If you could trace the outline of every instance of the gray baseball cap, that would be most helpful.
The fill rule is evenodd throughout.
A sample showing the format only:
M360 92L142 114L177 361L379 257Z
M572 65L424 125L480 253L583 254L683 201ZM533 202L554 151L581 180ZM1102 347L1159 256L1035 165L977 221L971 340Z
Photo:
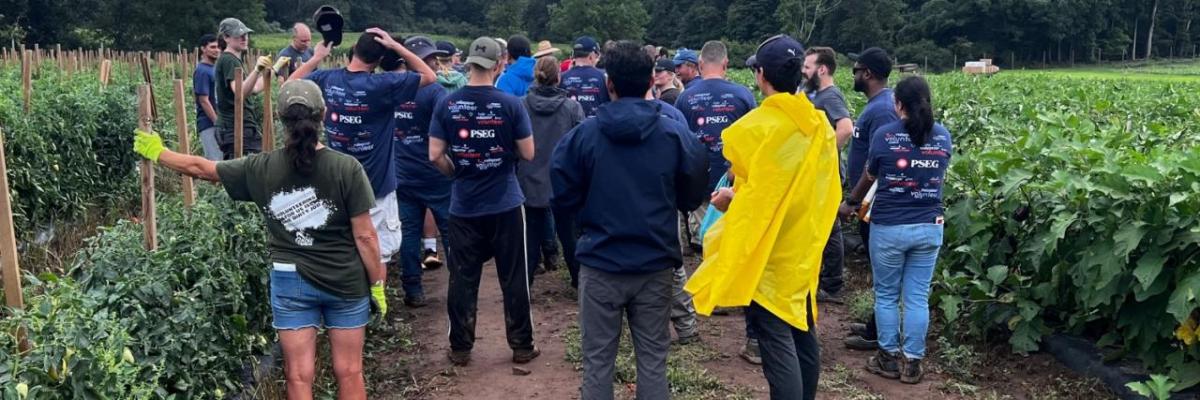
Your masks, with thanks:
M220 22L218 33L220 35L226 35L232 37L241 37L253 31L246 26L243 22L235 18L226 18Z
M502 54L503 48L499 42L492 38L486 37L480 37L472 42L468 50L470 55L466 58L466 63L475 64L483 68L488 69L494 68Z
M281 115L293 104L301 104L313 110L314 115L323 115L325 110L325 105L320 87L311 80L301 79L286 82L281 87L278 94L279 100L277 107L277 113Z

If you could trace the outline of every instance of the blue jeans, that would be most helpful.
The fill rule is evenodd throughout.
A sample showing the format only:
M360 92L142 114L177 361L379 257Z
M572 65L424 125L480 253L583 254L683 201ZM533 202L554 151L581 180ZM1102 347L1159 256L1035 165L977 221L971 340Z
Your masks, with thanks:
M926 347L925 341L929 323L929 299L930 286L940 248L943 243L943 225L930 223L892 226L872 224L870 228L870 251L874 283L875 307L879 346L883 350L893 354L902 350L906 358L913 359L924 358ZM901 319L899 307L903 300L903 343L901 344Z
M398 188L396 193L401 222L401 233L402 237L399 262L401 270L402 287L407 298L423 296L422 277L422 237L426 208L431 211L441 236L443 248L449 249L448 237L449 229L448 223L450 199L449 185L432 187L419 188Z

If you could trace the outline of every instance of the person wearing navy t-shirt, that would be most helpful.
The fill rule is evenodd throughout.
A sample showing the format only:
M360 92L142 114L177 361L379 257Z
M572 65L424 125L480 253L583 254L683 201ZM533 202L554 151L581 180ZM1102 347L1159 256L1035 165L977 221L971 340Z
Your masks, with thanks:
M218 118L215 109L216 80L214 65L221 52L216 36L211 34L206 34L200 38L200 46L202 50L201 58L197 64L193 74L193 93L195 97L196 111L196 129L201 140L206 160L219 161L223 159L217 137L217 128L215 124Z
M440 83L421 87L414 99L399 104L394 111L394 141L397 187L396 194L401 223L402 238L399 256L399 266L402 270L401 281L405 296L405 304L411 307L420 307L426 305L422 282L422 236L427 209L432 215L439 232L447 232L450 195L450 180L438 171L428 159L428 129L433 110L448 92ZM438 57L449 55L445 51L439 50L432 40L424 36L413 36L404 41L405 46L424 61L431 69L438 70ZM391 51L383 57L380 66L385 71L402 72L407 69L397 53ZM442 235L444 248L448 248L446 235Z
M879 352L869 359L867 367L871 372L912 384L919 383L923 375L921 361L925 354L925 342L929 321L929 290L939 251L943 242L943 186L953 150L951 136L945 127L934 122L929 86L923 78L915 76L902 80L895 89L895 108L901 120L882 125L873 133L863 175L839 211L843 218L853 215L871 186L879 185L869 213L872 237L869 249L871 253Z
M584 35L576 40L573 47L574 55L572 67L562 75L560 87L568 91L572 99L580 103L582 107L586 117L593 117L599 107L610 101L609 94L604 71L595 67L599 57L599 46L595 39Z
M442 173L453 177L448 234L454 241L448 252L449 283L447 305L450 323L448 359L455 365L467 365L474 345L478 291L484 262L494 257L504 301L504 315L508 344L513 351L513 363L528 363L540 355L533 338L526 251L524 198L516 173L518 158L529 161L535 156L530 119L520 99L501 91L492 85L500 71L501 45L492 38L482 37L471 43L467 60L469 80L467 86L445 97L436 108L431 120L429 158Z
M395 193L397 185L393 139L395 122L392 116L397 106L414 99L419 88L436 82L436 75L421 59L380 29L372 28L363 34L354 46L352 60L347 67L338 69L316 70L321 61L328 56L331 50L328 42L323 42L316 48L314 56L294 71L288 80L305 79L315 82L322 90L327 109L324 123L327 146L336 151L354 156L364 167L372 187L376 201L370 213L378 231L381 257L385 263L396 253L401 244L401 225ZM385 53L390 50L399 53L414 72L402 73L373 73Z

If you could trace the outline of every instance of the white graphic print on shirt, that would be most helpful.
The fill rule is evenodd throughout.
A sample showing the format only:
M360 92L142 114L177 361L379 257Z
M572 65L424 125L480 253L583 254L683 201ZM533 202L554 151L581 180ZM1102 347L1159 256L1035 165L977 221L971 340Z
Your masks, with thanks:
M272 196L267 212L290 232L294 232L296 236L295 241L298 246L311 246L314 239L305 232L310 229L318 229L324 227L336 208L328 202L317 198L316 191L312 186L287 192L280 192Z

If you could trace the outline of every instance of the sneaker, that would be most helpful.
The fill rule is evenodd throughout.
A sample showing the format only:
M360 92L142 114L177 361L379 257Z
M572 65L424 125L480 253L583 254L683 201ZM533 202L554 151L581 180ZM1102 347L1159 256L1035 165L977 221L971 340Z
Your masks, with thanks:
M542 266L545 271L555 271L559 269L560 265L560 258L557 253L553 253L549 254L544 254L542 260Z
M411 308L418 308L423 307L427 304L426 300L424 296L420 294L411 296L406 295L404 299L404 304Z
M854 350L868 351L878 350L878 341L867 339L862 336L856 335L851 335L844 340L844 344L846 348Z
M456 351L450 350L447 354L448 358L453 365L458 366L466 366L470 362L471 356L471 351Z
M534 348L526 350L513 350L512 362L519 364L523 364L528 363L542 354L536 346Z
M890 354L880 349L875 356L870 357L866 369L870 372L883 377L891 379L898 379L901 375L899 354Z
M907 359L904 364L902 373L900 377L900 382L907 384L917 384L921 382L924 374L921 365L921 359Z
M676 339L672 344L681 345L688 345L702 341L699 333L695 333L687 336L681 336Z
M866 324L862 323L851 323L849 326L850 334L864 338L870 337L872 332L869 332Z
M844 304L841 294L831 294L822 289L818 289L817 299L818 303Z
M754 339L748 339L743 350L740 354L741 358L754 365L762 365L762 361L758 341Z
M424 252L424 257L423 266L428 270L435 270L443 266L443 263L438 256L438 252L426 249Z

